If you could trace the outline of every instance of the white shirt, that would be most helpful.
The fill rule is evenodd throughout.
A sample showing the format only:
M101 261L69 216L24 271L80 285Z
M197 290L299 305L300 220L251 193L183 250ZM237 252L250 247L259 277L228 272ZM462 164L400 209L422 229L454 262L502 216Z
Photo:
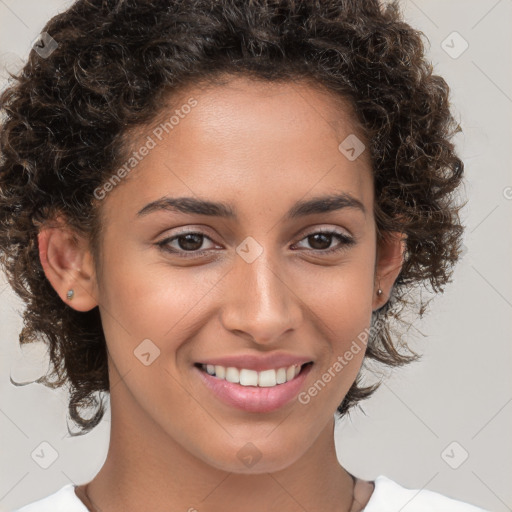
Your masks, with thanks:
M364 512L468 512L489 512L483 509L429 490L414 490L405 488L385 476L381 475L374 480L375 488L364 510ZM46 497L31 503L11 512L89 512L86 507L75 493L75 484L67 484L52 494Z

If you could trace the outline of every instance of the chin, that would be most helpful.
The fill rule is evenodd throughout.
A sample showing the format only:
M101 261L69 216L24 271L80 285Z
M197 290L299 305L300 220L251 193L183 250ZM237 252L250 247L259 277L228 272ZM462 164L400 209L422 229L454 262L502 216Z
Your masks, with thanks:
M265 434L258 439L251 441L246 439L238 441L231 437L228 444L223 446L219 445L213 451L205 449L202 453L203 460L206 453L211 453L205 462L219 470L239 474L256 474L271 473L283 470L295 462L303 455L303 451L297 450L297 446L304 446L304 452L308 448L298 440L294 441L292 436L287 435L286 439L276 437L275 432L269 436Z

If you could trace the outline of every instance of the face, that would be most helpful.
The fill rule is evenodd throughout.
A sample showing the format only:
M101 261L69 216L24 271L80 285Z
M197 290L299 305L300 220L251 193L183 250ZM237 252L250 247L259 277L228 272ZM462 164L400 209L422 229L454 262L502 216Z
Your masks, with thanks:
M233 472L257 473L280 470L301 457L328 424L358 374L366 348L360 337L370 325L372 310L376 308L376 232L373 214L373 186L371 164L367 149L355 160L339 149L340 142L356 132L349 116L329 94L306 84L264 84L237 78L225 86L185 90L161 119L168 119L178 110L172 128L162 129L158 123L150 126L133 146L150 148L135 166L100 202L105 229L102 241L102 270L95 293L107 340L111 381L118 389L112 391L112 410L130 410L133 424L158 430L179 446L214 467ZM243 464L243 455L262 457L256 465ZM226 207L200 206L199 201L222 203ZM282 381L285 374L292 380L272 386L274 378ZM333 202L318 200L326 196L340 196ZM244 371L229 370L222 380L222 366ZM191 200L177 205L176 199L185 197ZM242 375L248 386L235 383ZM301 373L288 369L298 363ZM212 365L200 370L199 363Z

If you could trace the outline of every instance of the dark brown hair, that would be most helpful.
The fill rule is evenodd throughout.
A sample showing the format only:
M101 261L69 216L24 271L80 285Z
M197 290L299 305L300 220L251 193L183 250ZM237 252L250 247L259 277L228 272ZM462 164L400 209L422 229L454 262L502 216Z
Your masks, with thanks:
M442 292L458 259L463 229L453 195L463 178L463 164L454 151L451 137L461 129L449 110L449 88L444 79L436 75L426 57L421 33L405 23L397 0L386 4L373 0L102 0L78 0L66 11L52 18L42 29L56 41L57 47L46 57L33 48L23 69L12 77L0 100L2 116L0 178L0 261L11 286L26 304L20 342L44 341L50 350L51 372L38 381L52 387L68 384L70 392L69 414L85 434L104 417L103 402L88 420L78 410L98 403L94 394L109 391L106 345L98 308L85 312L76 311L62 301L45 276L38 255L37 230L61 213L72 228L90 238L96 265L101 251L101 217L93 192L108 179L129 154L129 132L156 120L173 90L202 82L220 83L220 76L241 76L270 81L307 80L318 84L353 106L357 123L364 127L374 171L375 200L374 211L379 241L387 232L399 231L407 235L405 260L388 302L373 315L372 324L381 326L371 331L365 359L395 367L420 358L402 339L403 332L392 323L404 323L407 309L415 309L421 318L427 304L421 299L409 300L414 289L430 285L434 292ZM361 386L361 371L337 411L341 416L361 400L371 395L380 385Z

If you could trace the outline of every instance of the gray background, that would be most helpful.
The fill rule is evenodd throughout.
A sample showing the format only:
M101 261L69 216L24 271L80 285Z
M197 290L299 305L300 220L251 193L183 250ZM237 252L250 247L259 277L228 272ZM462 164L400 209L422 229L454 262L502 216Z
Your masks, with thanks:
M455 138L465 164L467 205L461 212L466 227L465 240L466 252L445 292L431 303L428 315L409 331L412 346L424 354L421 362L393 372L378 392L357 411L336 426L336 440L339 459L346 468L362 478L373 478L382 473L407 487L431 489L497 512L512 510L512 444L510 435L512 422L511 321L512 317L511 226L512 213L511 136L512 91L511 46L512 0L402 0L406 21L426 33L428 52L436 70L451 86L453 107L465 133ZM0 274L0 393L0 431L2 442L0 465L0 511L6 511L52 493L69 482L86 483L100 470L108 447L109 415L90 435L70 438L66 425L67 397L65 390L52 390L36 384L16 388L8 381L11 373L16 380L35 380L46 368L44 353L37 348L22 351L17 344L22 306ZM6 85L6 69L17 70L29 52L30 46L48 19L73 3L68 0L0 0L0 57L1 89ZM45 442L53 446L57 459L45 470L31 456ZM452 32L457 31L469 44L468 49L459 56L464 41Z

